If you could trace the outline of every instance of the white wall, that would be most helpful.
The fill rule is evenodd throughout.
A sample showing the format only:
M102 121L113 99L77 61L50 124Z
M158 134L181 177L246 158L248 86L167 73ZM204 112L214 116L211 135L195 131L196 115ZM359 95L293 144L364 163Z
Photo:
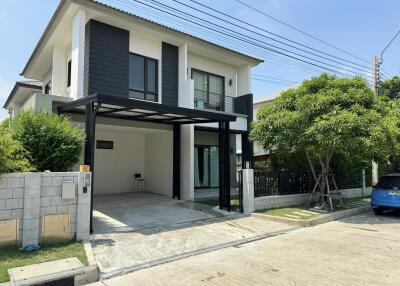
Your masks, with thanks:
M139 34L130 32L129 45L129 52L134 53L144 56L158 60L158 94L159 102L162 103L162 75L161 70L162 64L161 59L162 61L162 41L159 39L145 37Z
M95 162L94 179L95 195L112 193L133 192L133 175L136 171L140 173L146 178L145 169L145 135L141 134L126 132L116 132L96 130L96 140L110 140L114 141L114 150L100 149L95 149Z
M173 133L169 131L169 132L150 134L146 134L145 167L145 191L172 197L173 175Z
M188 78L191 78L191 74L192 68L197 69L225 77L225 93L227 96L236 97L236 76L237 70L235 66L216 61L193 53L188 52ZM228 83L231 78L232 84L230 87Z

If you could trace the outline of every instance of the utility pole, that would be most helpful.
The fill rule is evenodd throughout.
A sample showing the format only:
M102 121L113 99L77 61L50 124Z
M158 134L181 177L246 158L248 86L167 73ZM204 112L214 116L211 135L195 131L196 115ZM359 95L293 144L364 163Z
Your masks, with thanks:
M372 69L373 87L376 95L379 96L380 92L380 86L381 82L380 75L380 66L382 62L382 60L376 56L374 56L372 62ZM372 186L376 185L377 184L379 179L378 170L378 163L374 160L372 160Z
M372 74L374 89L376 93L376 95L379 95L380 93L381 78L380 71L380 66L382 63L382 57L379 58L376 56L373 57L372 68Z

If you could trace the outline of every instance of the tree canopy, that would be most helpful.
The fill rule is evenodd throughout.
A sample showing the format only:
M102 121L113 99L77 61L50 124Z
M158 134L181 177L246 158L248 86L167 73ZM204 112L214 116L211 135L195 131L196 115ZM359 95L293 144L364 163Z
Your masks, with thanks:
M400 99L400 77L396 76L383 82L381 86L381 94L391 99Z
M284 91L273 103L260 109L257 115L257 120L253 124L251 134L252 139L261 143L265 149L271 152L299 153L303 152L308 160L315 179L315 170L317 167L321 173L328 173L330 169L330 161L334 153L354 158L369 160L386 158L390 155L399 154L399 110L400 104L396 101L389 102L377 97L369 87L365 80L360 77L350 78L338 78L332 75L324 74L305 81L301 85Z

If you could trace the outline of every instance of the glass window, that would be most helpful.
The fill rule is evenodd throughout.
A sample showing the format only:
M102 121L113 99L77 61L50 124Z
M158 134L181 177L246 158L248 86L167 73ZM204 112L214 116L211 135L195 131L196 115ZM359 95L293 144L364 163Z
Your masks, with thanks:
M206 146L196 145L194 151L194 184L196 188L217 188L219 185L219 150L217 146Z
M130 58L130 64L129 62L130 68L130 79L129 83L130 89L132 89L140 91L144 91L144 57L139 56L135 55L131 55Z
M377 187L382 188L400 188L400 176L383 176L379 181L377 184Z
M194 86L195 108L201 108L219 110L223 110L224 102L224 77L219 76L215 75L205 72L197 70L192 70L192 78L194 81Z
M51 89L51 81L49 81L45 86L44 93L47 94L51 94L52 90Z
M147 63L147 90L150 92L156 93L156 62L151 60L148 60Z
M71 60L68 61L67 74L67 87L70 87L71 83L71 68L72 68L71 64Z
M158 101L158 64L157 60L134 54L130 54L129 61L129 90L130 88L129 96L130 98L146 100L153 101Z

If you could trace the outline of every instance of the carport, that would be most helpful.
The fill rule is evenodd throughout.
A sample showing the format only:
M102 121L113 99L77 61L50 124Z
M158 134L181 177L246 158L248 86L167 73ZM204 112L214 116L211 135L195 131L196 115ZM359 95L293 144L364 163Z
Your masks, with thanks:
M91 166L92 176L92 186L94 181L95 158L94 154L95 144L96 117L101 117L135 121L141 121L173 125L173 166L173 184L171 197L180 199L181 195L180 177L181 169L181 125L199 123L209 123L218 122L219 154L219 175L220 179L219 194L219 207L230 212L230 185L229 154L230 150L229 141L229 122L236 120L236 116L220 112L210 111L172 106L150 102L130 99L96 93L63 105L58 107L58 111L60 114L64 113L85 115L85 129L86 135L84 155L84 164ZM93 196L96 191L92 188L91 199L91 209L90 226L92 232L93 230Z

